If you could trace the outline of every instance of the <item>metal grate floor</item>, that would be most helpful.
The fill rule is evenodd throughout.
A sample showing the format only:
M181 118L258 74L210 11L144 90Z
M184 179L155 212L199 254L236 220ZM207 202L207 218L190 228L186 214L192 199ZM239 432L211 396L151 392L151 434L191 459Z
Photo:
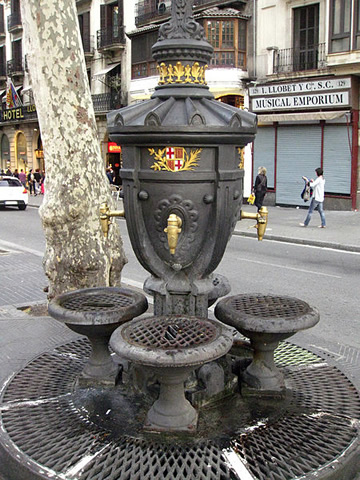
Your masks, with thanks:
M128 392L121 386L108 389L75 389L76 378L91 350L87 340L81 339L59 347L34 359L21 370L3 387L0 405L0 445L9 456L38 478L90 480L288 480L303 478L349 478L336 476L336 469L344 465L357 446L359 439L360 399L357 390L343 373L320 357L302 348L283 341L276 352L275 359L285 376L288 392L284 399L243 399L237 394L212 407L200 411L198 432L193 436L145 433L141 428L151 399ZM27 480L26 472L23 477L18 476L15 480Z

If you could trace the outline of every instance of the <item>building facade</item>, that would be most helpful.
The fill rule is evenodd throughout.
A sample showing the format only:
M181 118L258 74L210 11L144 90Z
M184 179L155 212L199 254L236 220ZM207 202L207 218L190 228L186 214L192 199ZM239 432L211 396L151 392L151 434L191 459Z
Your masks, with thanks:
M123 0L110 1L90 0L77 0L76 4L83 49L98 129L99 139L104 162L118 170L121 164L121 155L119 147L109 144L106 125L106 113L111 110L126 105L130 63L127 59L128 45L130 41L125 34L126 29L125 21L129 21L131 30L134 24L133 9L128 9L126 18ZM9 168L27 171L31 168L45 170L46 166L34 100L26 63L26 52L23 45L23 31L20 7L20 0L1 0L0 5L0 96L1 100L0 119L1 144L0 161L0 169L5 171ZM21 99L22 105L12 108L6 108L7 79L11 79L16 91Z
M254 143L242 152L245 171L245 197L249 195L258 167L265 166L268 171L268 204L304 206L300 196L303 186L302 176L313 177L316 166L323 166L326 180L325 207L333 209L355 209L360 206L358 145L359 141L360 0L194 0L194 17L203 27L207 38L214 48L213 58L206 72L206 81L210 90L219 101L258 113L259 129ZM150 98L159 80L159 70L151 55L151 47L156 42L159 26L169 19L172 0L81 0L76 0L80 30L104 163L118 171L121 165L121 148L108 142L105 113L113 109ZM0 169L24 169L35 168L46 169L46 165L32 92L26 65L26 53L23 48L20 0L0 0L0 126L1 136ZM13 109L6 109L6 82L10 77L24 105Z
M358 119L359 105L360 45L359 41L360 5L359 0L321 0L317 2L309 0L294 0L288 1L258 0L257 8L256 77L249 85L250 109L258 114L259 129L253 148L253 172L262 164L268 169L268 185L272 189L267 201L281 205L305 205L300 197L304 184L302 176L313 178L317 167L323 167L326 181L325 209L356 209L359 205L359 159L358 152L359 124Z

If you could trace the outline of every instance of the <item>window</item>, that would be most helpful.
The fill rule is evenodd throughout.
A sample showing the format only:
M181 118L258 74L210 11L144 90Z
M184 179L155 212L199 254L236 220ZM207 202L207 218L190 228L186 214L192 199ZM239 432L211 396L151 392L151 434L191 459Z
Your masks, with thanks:
M6 50L5 46L1 46L3 47L0 47L0 77L2 77L6 76Z
M347 51L360 49L360 0L330 0L330 53L346 52Z
M294 43L293 41L294 55L293 62L294 71L300 71L310 69L316 69L318 65L319 53L319 4L315 4L308 6L294 9Z
M21 38L20 40L14 41L12 43L12 55L13 69L16 71L21 71L23 70L22 63L22 47Z
M214 48L214 54L210 65L221 66L228 66L241 68L245 68L246 64L246 43L247 25L246 20L239 19L223 20L204 20L204 26L208 41Z
M98 35L98 47L100 48L108 46L117 43L124 43L125 39L124 35L123 18L123 7L122 0L118 0L117 2L100 6L101 28Z
M132 79L140 78L145 77L156 75L158 74L156 67L156 63L153 59L151 50L154 43L156 43L158 36L158 30L153 32L147 33L132 38Z
M12 14L16 13L20 13L20 0L11 0L11 12Z
M332 0L331 5L331 39L330 44L331 52L333 53L345 51L350 51L350 39L351 31L350 33L351 17L351 6L352 0Z
M0 5L0 35L5 33L4 13L4 5Z
M84 50L85 53L89 53L91 51L90 32L90 12L86 12L78 16L80 33Z

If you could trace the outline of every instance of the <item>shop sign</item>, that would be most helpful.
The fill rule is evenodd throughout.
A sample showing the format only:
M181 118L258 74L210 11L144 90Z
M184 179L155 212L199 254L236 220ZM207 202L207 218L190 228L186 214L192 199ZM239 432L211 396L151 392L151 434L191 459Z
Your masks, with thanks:
M108 153L121 153L121 146L118 145L114 142L108 142Z
M266 111L296 109L316 109L350 106L350 95L349 90L351 86L351 78L344 78L342 79L332 79L307 82L258 86L250 89L252 105L252 111Z
M0 112L0 122L5 122L18 121L24 119L25 119L31 116L33 117L34 113L36 113L36 109L35 105L25 105L27 106L23 106L15 108L10 109L6 109Z
M252 109L253 111L294 109L317 108L349 106L349 92L337 92L335 93L320 94L296 96L277 97L257 98L253 99L252 104Z

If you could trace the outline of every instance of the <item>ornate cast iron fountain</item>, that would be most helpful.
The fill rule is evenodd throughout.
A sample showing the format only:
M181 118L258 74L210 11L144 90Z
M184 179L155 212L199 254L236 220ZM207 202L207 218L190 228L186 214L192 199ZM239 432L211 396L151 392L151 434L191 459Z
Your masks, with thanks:
M160 27L158 41L153 47L153 56L159 63L160 82L150 100L108 113L108 129L111 140L122 146L123 157L122 182L127 225L133 248L141 264L151 275L145 282L144 289L154 297L155 315L184 314L208 317L208 303L230 292L226 278L213 273L222 258L228 241L239 218L243 197L244 170L239 167L242 148L254 139L257 124L256 115L214 100L205 81L205 73L213 52L211 45L205 40L203 28L193 19L192 2L173 1L171 20ZM250 216L258 221L261 238L268 218L265 207L260 215L255 214ZM103 205L103 225L112 213Z
M241 214L244 175L239 152L256 134L256 116L215 101L205 83L205 74L212 52L192 14L192 1L172 0L172 19L160 28L158 41L152 50L159 65L160 82L151 100L108 114L110 138L122 145L124 162L122 171L126 220L132 244L139 261L151 273L144 288L154 296L155 316L130 320L147 309L144 297L122 289L91 289L66 294L52 303L49 312L72 329L89 336L92 346L85 339L77 339L36 357L2 387L0 407L0 472L4 464L11 480L45 479L114 480L191 480L257 480L311 478L324 480L353 479L360 464L358 452L360 407L359 393L344 375L320 356L282 341L274 353L279 340L316 323L319 317L316 311L300 300L265 295L239 295L221 300L216 309L217 317L251 339L251 344L234 336L234 330L221 322L208 318L208 305L230 292L227 280L214 272L221 259L236 222L240 217L256 219L259 239L263 238L268 214L264 207L258 214ZM111 226L111 217L124 215L103 204L99 214L105 236ZM116 386L98 387L102 377L114 379L114 357L121 366ZM238 389L225 388L229 369L239 376ZM217 400L202 408L202 389ZM184 383L187 373L195 368L196 374ZM117 327L110 340L111 356L106 344L111 333Z

